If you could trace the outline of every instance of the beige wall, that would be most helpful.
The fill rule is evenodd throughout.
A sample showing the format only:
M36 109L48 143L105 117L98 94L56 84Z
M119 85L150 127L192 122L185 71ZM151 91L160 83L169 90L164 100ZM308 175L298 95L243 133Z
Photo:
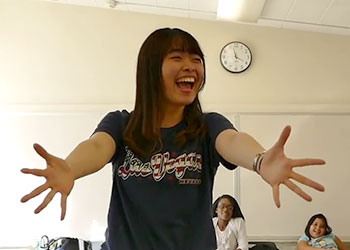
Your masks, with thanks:
M206 56L207 70L207 83L201 97L205 110L214 110L228 114L232 119L235 112L257 113L261 112L300 113L307 112L341 114L350 114L350 72L349 68L350 48L350 37L307 32L286 30L228 23L122 12L111 10L60 4L30 0L0 0L0 111L6 113L12 122L35 122L38 116L62 115L66 118L73 112L86 112L90 124L83 129L86 138L101 115L109 110L123 107L132 108L135 94L135 74L136 60L139 47L149 33L160 27L180 27L190 32L198 39ZM246 72L236 75L227 72L220 66L219 55L222 46L233 40L239 40L250 46L253 54L253 63ZM232 173L219 172L220 186L216 187L215 197L223 192L233 193ZM69 232L85 237L91 235L82 229L75 228ZM26 160L30 161L34 157L27 145L21 145L26 151ZM67 149L56 142L51 147L58 147L56 151L66 155ZM297 236L299 231L291 230L274 236ZM74 223L61 224L50 217L50 223L57 222L62 231ZM40 215L31 220L34 224L38 219L44 224L45 218ZM34 133L42 130L34 125L30 131ZM75 140L63 146L74 146L80 137ZM264 236L263 231L253 231L256 236ZM31 186L28 182L25 190L19 192L28 192ZM30 144L35 137L28 138L25 142ZM7 164L13 164L13 159L9 158ZM13 166L17 172L22 166ZM287 226L301 227L299 224ZM104 201L108 203L108 194ZM21 195L15 194L16 199ZM21 133L25 132L21 126Z
M191 19L147 15L70 5L66 5L30 0L1 0L0 17L0 36L1 42L0 73L1 79L0 104L7 104L132 104L134 99L134 86L136 58L140 45L148 34L158 27L180 27L192 33L199 41L206 56L207 64L207 85L202 95L203 105L208 107L236 109L244 105L324 105L328 107L335 104L338 109L350 106L350 86L348 82L350 75L348 60L350 56L350 37L307 32L303 32ZM219 62L219 54L222 46L233 40L240 40L249 45L253 54L253 62L249 70L239 75L230 74L223 69Z

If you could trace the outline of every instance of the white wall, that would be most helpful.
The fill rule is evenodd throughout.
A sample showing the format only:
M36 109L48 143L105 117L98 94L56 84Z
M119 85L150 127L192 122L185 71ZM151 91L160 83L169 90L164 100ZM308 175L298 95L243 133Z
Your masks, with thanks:
M312 166L301 168L295 168L295 172L302 174L324 185L326 192L319 192L300 184L299 185L305 192L311 195L314 200L310 203L306 202L284 186L280 186L281 208L274 207L271 187L260 181L260 177L252 172L242 169L240 177L241 181L240 189L242 209L247 216L247 227L248 235L258 239L294 239L303 233L307 222L312 215L319 213L324 213L335 234L344 240L350 240L350 230L347 224L350 220L349 209L349 198L350 188L349 184L350 170L347 165L347 158L350 151L350 114L317 114L313 113L305 114L288 113L278 114L274 113L270 114L240 114L240 125L242 129L252 135L267 147L272 147L285 125L292 125L292 133L285 146L285 153L295 159L309 157L326 159L326 166Z
M10 112L2 114L0 127L2 142L0 146L3 170L0 176L1 196L2 200L0 218L1 222L0 231L0 246L27 246L45 234L51 237L67 236L84 238L94 240L99 240L103 237L106 226L107 211L111 187L111 165L107 166L97 173L77 181L68 201L66 219L60 222L60 196L57 195L44 211L38 215L34 215L34 211L41 203L48 191L25 204L20 203L21 197L44 183L44 179L19 173L21 168L45 168L45 161L35 153L32 147L33 142L41 143L50 153L65 157L77 143L87 138L92 132L96 125L96 121L100 120L104 113L94 112L52 112L48 113L40 112L36 113L32 112Z
M24 165L30 167L42 163L31 149L31 143L43 141L53 153L65 156L81 139L89 136L101 115L110 110L122 107L132 108L135 92L135 72L138 49L147 35L157 28L168 26L182 28L190 32L198 39L206 56L207 70L207 83L201 97L205 110L215 110L228 114L242 112L258 114L262 112L297 113L306 112L344 114L350 112L350 90L349 79L350 37L298 31L291 31L228 23L131 13L29 0L0 0L0 105L3 140L4 165L0 189L6 200L0 219L10 224L16 221L12 211L26 215L26 227L21 231L12 226L0 226L5 237L0 237L0 241L9 242L16 237L15 232L26 232L34 227L32 236L44 232L53 226L61 232L75 233L83 237L93 237L89 227L74 215L74 209L68 211L68 221L58 222L59 213L54 204L40 215L31 215L39 200L28 205L22 205L17 200L34 186L34 180L20 176L19 170ZM253 54L253 62L248 71L238 75L229 74L220 66L219 55L222 46L233 40L240 40L250 46ZM220 186L216 186L215 197L224 192L233 194L232 172L218 172ZM275 127L267 127L267 138L262 140L268 147L271 140L275 140L278 133ZM105 211L100 214L89 214L86 218L97 218L100 223L96 228L103 227ZM97 190L94 186L81 183L85 190L75 191L82 195ZM52 132L57 130L62 132L61 141L49 141ZM282 231L271 237L297 236L296 231ZM100 193L107 193L101 199L108 202L108 189L98 183ZM264 231L258 228L250 231L252 236L262 236ZM109 174L107 167L98 179L105 181ZM79 121L74 114L83 116L84 125L75 124ZM242 204L247 211L253 206L248 199L246 204ZM56 128L45 126L47 122L62 125ZM292 221L290 227L300 228L300 222ZM71 205L81 202L72 194ZM76 130L77 137L64 138L65 133L74 134ZM242 187L251 181L244 182L246 173L242 172ZM284 201L281 213L288 207L288 200ZM345 208L332 207L331 213ZM349 207L349 199L344 199L344 206ZM267 197L267 206L273 205L271 199ZM96 211L105 209L98 206L91 208ZM275 224L281 219L277 216L272 219ZM247 125L241 129L249 131L252 127ZM247 195L242 190L242 203ZM334 188L335 183L329 183L329 188ZM38 225L48 225L43 228L38 229ZM16 134L21 136L13 140ZM29 136L22 139L24 133ZM345 191L349 187L340 187ZM252 189L261 187L257 184Z

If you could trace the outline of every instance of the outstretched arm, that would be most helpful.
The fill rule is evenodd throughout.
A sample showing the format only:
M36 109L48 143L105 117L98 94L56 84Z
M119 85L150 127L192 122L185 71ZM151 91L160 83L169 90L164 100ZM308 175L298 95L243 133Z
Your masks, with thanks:
M116 150L116 145L114 140L108 133L102 132L98 132L93 135L87 140L81 143L70 153L66 159L67 164L71 167L75 175L75 179L91 174L98 171L103 167L110 161Z
M34 144L34 150L46 161L47 169L29 169L25 168L20 171L26 174L30 174L46 178L46 182L42 185L38 187L28 194L22 197L21 201L25 202L39 195L48 189L51 189L41 204L36 208L35 213L38 213L48 205L56 194L57 193L61 193L61 220L65 218L66 210L67 198L71 191L74 185L74 181L79 178L93 173L101 169L112 157L116 150L116 146L112 137L108 134L104 132L97 132L90 138L80 143L69 155L65 160L57 157L48 153L43 147L38 144Z
M339 250L348 250L348 249L345 245L340 239L339 237L335 236L335 241L337 245Z
M280 208L279 189L279 185L284 184L291 190L306 200L311 202L311 197L303 191L301 189L298 185L294 184L290 179L293 179L298 182L311 187L319 191L324 191L324 187L308 178L293 171L293 167L300 167L310 165L321 165L325 164L325 161L321 159L311 159L307 158L303 159L291 159L287 157L284 152L284 146L290 134L291 129L290 126L286 126L283 130L278 140L273 147L266 151L261 163L260 174L265 181L270 184L273 190L273 195L276 206ZM231 128L220 133L217 137L215 145L218 152L225 160L251 170L253 170L253 162L256 155L264 151L264 148L253 138L245 133L237 132Z

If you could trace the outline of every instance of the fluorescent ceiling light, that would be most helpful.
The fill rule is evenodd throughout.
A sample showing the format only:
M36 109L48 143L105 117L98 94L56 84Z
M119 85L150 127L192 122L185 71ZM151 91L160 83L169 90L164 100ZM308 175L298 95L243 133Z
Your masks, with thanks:
M248 22L256 22L260 16L264 6L266 0L218 0L217 17L219 19L225 19L233 21Z

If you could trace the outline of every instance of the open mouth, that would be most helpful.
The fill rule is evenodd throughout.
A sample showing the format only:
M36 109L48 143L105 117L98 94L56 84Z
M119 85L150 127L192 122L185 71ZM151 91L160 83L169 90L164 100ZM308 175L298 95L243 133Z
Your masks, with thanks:
M177 87L181 90L185 91L189 91L192 90L195 83L195 78L193 77L182 77L184 78L179 78L176 82Z

